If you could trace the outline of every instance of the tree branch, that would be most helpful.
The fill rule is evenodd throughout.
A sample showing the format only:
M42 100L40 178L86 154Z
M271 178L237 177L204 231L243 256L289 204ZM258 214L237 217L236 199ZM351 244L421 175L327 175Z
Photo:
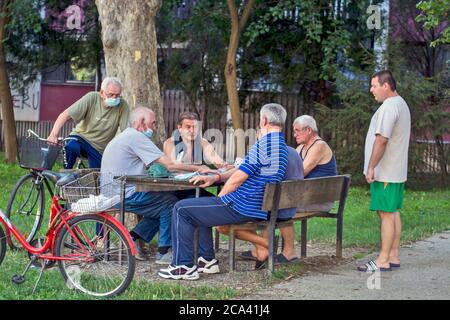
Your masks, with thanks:
M255 0L247 0L249 1L245 4L244 11L241 18L239 22L239 31L241 32L244 28L249 18L251 12L255 3Z

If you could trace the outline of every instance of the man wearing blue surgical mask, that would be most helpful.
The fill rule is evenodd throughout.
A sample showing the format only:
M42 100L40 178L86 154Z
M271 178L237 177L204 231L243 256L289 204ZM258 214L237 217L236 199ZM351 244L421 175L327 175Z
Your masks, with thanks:
M89 168L100 168L102 158L102 154L107 145L117 134L119 127L121 131L125 130L128 124L129 108L127 103L121 96L123 86L119 79L114 77L108 77L103 80L100 92L91 92L87 94L59 115L51 132L47 140L56 144L60 130L69 119L73 120L78 124L70 135L74 139L68 141L65 149L66 153L66 160L65 169L71 169L79 156L88 157Z
M114 138L106 147L101 164L101 171L102 177L111 177L121 175L147 175L147 169L151 164L158 163L164 166L170 171L193 171L206 172L210 171L209 167L185 164L176 164L157 147L151 139L156 128L156 120L155 113L149 108L142 106L138 106L130 113L130 126ZM171 218L173 206L178 200L174 194L167 192L135 192L135 188L131 185L126 187L125 204L125 211L137 214L143 218L130 233L138 250L136 256L137 260L147 260L146 254L140 250L139 241L150 242L159 231L159 241L158 252L155 259L157 264L169 264L173 256L169 250L172 246L171 237Z

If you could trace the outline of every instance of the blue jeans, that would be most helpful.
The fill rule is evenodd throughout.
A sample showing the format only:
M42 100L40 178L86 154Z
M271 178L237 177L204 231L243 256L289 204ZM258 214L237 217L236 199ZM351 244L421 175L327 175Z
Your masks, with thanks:
M173 209L172 220L173 259L171 264L178 265L190 265L198 263L194 259L194 233L195 227L199 226L199 255L207 260L212 260L215 256L213 245L212 230L213 226L225 225L259 220L260 219L245 216L240 214L230 206L225 204L219 197L203 197L201 198L186 199L177 202Z
M90 143L81 137L76 135L71 135L69 136L78 139L76 140L69 140L65 148L67 165L66 165L65 169L72 169L78 157L82 156L88 158L89 168L100 168L101 166L102 154L93 147L92 147Z
M159 230L159 247L172 247L171 234L171 220L172 210L175 204L179 200L172 193L164 192L137 192L125 199L125 210L136 214L143 217L143 218L132 231L146 242L150 242Z

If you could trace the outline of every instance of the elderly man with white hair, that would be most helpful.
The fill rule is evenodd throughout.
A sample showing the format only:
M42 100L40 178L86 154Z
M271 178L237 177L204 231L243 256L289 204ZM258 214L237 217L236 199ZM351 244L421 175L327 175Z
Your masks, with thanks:
M170 171L209 171L208 167L195 165L175 164L157 147L151 139L156 128L156 120L155 113L149 108L139 105L130 113L130 126L112 140L106 147L101 164L101 170L102 176L133 175L145 175L149 166L154 163L162 164ZM171 219L172 209L178 199L172 193L164 192L135 192L134 186L126 185L125 211L137 214L143 218L130 233L135 243L139 241L150 242L159 230L159 241L158 252L156 256L156 263L165 264L171 262L171 254L169 250L172 245L171 236ZM146 261L145 253L138 251L137 259Z
M302 115L294 120L293 126L294 136L298 145L297 150L303 161L304 173L304 178L316 178L337 175L337 168L336 159L329 145L319 136L316 122L314 118L308 115Z
M194 280L199 278L199 272L206 273L219 273L219 267L218 262L215 258L212 236L212 227L267 219L269 213L261 210L266 183L277 183L283 180L286 171L288 160L287 146L282 132L286 117L286 110L280 104L265 104L260 111L260 139L251 147L242 164L238 168L230 170L223 174L219 173L213 176L194 177L191 182L198 183L204 187L216 182L227 181L217 197L207 197L182 200L176 203L172 215L172 230L173 252L172 264L168 268L159 270L159 276L168 279L177 279ZM199 226L199 259L194 262L194 229Z
M65 148L67 161L65 165L66 169L72 168L78 157L83 156L88 158L89 168L100 168L102 156L102 154L106 146L114 137L118 131L118 127L122 132L128 125L129 108L127 103L121 96L123 86L120 80L114 77L106 77L102 82L100 92L90 92L77 101L59 115L47 140L51 142L56 143L61 129L68 120L72 119L78 124L69 136L75 138L69 141Z

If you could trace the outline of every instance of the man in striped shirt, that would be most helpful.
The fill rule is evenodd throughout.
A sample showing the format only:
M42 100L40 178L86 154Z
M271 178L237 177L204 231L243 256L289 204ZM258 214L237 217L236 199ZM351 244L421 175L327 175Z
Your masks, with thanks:
M199 278L199 273L220 273L213 246L212 231L212 226L226 225L268 219L268 213L261 210L266 183L277 183L282 181L286 171L288 160L287 146L282 132L286 117L286 110L280 104L265 104L260 111L260 124L261 138L251 147L242 164L237 169L231 170L223 174L196 177L190 182L201 183L202 188L221 181L227 181L217 197L208 197L180 200L174 207L172 217L172 245L173 255L172 264L158 272L159 276L169 279L176 279L195 280ZM198 261L194 261L194 229L199 226L199 256Z

